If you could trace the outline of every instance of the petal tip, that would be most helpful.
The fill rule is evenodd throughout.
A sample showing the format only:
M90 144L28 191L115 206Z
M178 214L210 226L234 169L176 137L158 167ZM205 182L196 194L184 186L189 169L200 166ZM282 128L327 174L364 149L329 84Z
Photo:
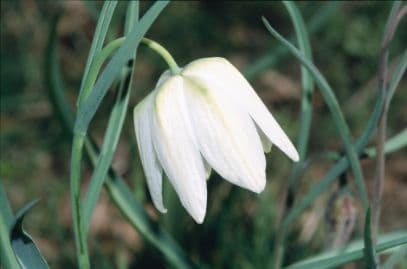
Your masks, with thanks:
M252 190L254 192L258 194L259 194L264 191L266 184L266 180L263 181L259 184L255 186Z
M163 206L157 207L156 205L156 208L159 212L164 214L167 213L167 208L166 208Z
M202 224L204 220L206 212L204 211L206 211L204 208L203 212L201 209L200 212L198 212L190 213L192 217L197 224Z
M296 149L294 147L292 152L290 152L289 156L294 162L298 162L300 160L299 155Z
M251 181L253 182L248 186L246 188L253 192L258 194L264 191L266 184L266 177L264 173L263 177L262 175L260 180Z

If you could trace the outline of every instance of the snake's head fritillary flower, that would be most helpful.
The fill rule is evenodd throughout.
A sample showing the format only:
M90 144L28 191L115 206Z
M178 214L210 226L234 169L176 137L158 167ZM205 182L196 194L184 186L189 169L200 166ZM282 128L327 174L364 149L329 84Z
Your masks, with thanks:
M179 197L182 204L197 223L202 223L206 214L207 194L206 180L212 168L225 179L243 188L259 193L266 187L266 162L264 152L269 152L272 144L276 146L295 162L300 158L294 146L248 82L232 64L223 58L202 58L194 61L186 66L176 76L167 71L162 75L153 91L134 108L134 120L137 142L149 190L155 207L162 212L166 212L162 196L162 177L164 171Z

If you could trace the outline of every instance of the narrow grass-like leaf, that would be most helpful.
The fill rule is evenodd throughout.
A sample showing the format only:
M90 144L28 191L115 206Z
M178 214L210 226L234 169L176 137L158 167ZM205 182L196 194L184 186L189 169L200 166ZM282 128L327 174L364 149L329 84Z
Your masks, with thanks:
M391 269L398 268L395 266L399 265L399 268L406 268L407 264L407 246L401 246L400 249L391 254L389 258L387 258L386 262L383 264L381 268L384 269Z
M356 185L358 189L363 206L367 209L368 203L368 199L359 160L354 146L352 140L349 128L345 121L344 117L332 89L318 69L300 52L290 43L285 39L269 24L267 20L263 17L263 21L266 27L273 36L285 46L289 49L292 54L311 72L327 105L330 110L332 118L337 128L344 146L348 158L355 178Z
M403 53L400 59L399 63L395 69L392 77L389 84L387 92L387 102L389 103L391 100L406 70L407 66L407 48Z
M405 128L405 129L391 138L386 141L384 150L385 154L388 154L404 148L407 147L407 128ZM377 151L375 147L368 147L364 152L364 153L367 157L372 158L376 156Z
M0 181L0 242L0 267L5 268L18 268L19 266L13 250L11 246L9 231L13 221L14 217L5 191Z
M88 73L81 96L81 97L84 101L89 95L93 87L100 70L100 69L107 58L111 56L123 43L125 39L126 38L122 37L112 41L97 54L94 58Z
M138 20L139 18L139 1L130 1L128 4L125 22L124 27L124 34L127 35L130 33L133 28L133 27Z
M344 264L355 261L359 260L363 257L364 251L363 240L358 240L349 244L346 248L328 252L320 254L314 257L308 258L307 260L296 263L287 267L287 269L312 269L316 268L320 269L335 268ZM376 246L376 253L380 253L386 251L388 251L393 248L399 248L404 247L407 243L407 233L406 231L379 236L378 240L378 244Z
M89 124L96 112L102 100L110 86L120 73L122 69L133 56L141 40L153 22L168 3L168 1L157 1L146 13L141 20L137 23L132 31L127 35L124 43L117 51L102 72L88 98L84 102L79 111L75 125L75 133L85 134Z
M0 215L3 219L9 228L14 218L12 210L8 200L7 195L2 183L0 181Z
M59 59L57 45L58 40L57 37L57 32L56 30L60 15L56 15L52 20L51 25L51 29L50 33L44 53L45 57L44 66L44 81L47 86L49 98L52 104L54 104L54 114L61 123L64 130L68 135L70 137L73 121L73 117L72 110L68 103L63 101L67 98L64 91L64 87L62 81L58 59ZM62 89L55 92L49 89Z
M305 158L309 137L310 128L312 116L312 95L314 86L314 82L312 77L308 70L303 66L301 66L301 75L302 89L300 121L299 134L297 145L297 149L300 156L300 160ZM296 39L299 45L299 49L303 54L305 58L312 62L312 53L307 31L305 27L304 21L299 11L294 2L288 1L283 1L284 4L288 11L294 26L296 34Z
M364 234L364 255L367 268L372 269L378 268L377 267L377 261L376 256L375 249L372 237L371 222L371 212L370 207L369 207L366 213L365 221Z
M90 184L85 199L83 206L84 208L84 219L85 227L88 228L91 220L92 214L99 196L105 179L113 158L113 155L116 149L122 129L127 110L130 93L132 85L132 76L136 59L134 56L123 70L121 81L119 85L116 102L111 111L105 135L98 160L91 178ZM126 17L125 26L127 25L126 31L131 32L131 28L139 18L128 12ZM138 12L138 2L129 2L130 8L134 12Z
M84 90L86 79L87 81L88 73L95 57L101 50L103 46L106 36L114 12L117 5L117 1L106 1L103 6L101 11L99 17L93 38L88 57L84 71L80 88L79 96L82 96L82 91ZM82 102L82 98L78 98L78 106Z
M49 268L47 263L36 246L29 234L24 231L22 226L24 217L27 212L39 201L35 200L26 205L17 212L15 217L14 222L11 228L10 235L11 245L19 263L21 268L24 269L36 268L37 269L45 269Z
M271 66L277 64L289 51L284 47L278 46L279 47L274 47L268 51L252 64L245 68L243 73L247 79L252 79L257 75L264 71ZM306 29L308 29L310 34L313 34L319 31L326 24L324 24L330 17L335 10L341 5L341 1L330 1L323 5L313 16L306 24ZM293 36L288 40L294 40L294 36Z

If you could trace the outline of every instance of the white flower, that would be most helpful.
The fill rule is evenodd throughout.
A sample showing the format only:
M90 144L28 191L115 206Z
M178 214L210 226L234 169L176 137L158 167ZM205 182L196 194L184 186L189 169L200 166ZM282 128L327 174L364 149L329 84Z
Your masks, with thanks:
M257 193L264 189L266 181L265 169L266 165L264 152L269 152L273 143L295 162L300 158L294 146L248 82L233 65L223 58L205 58L194 61L182 69L178 75L170 75L168 70L161 76L154 90L134 108L134 122L138 146L149 190L155 207L163 213L167 211L163 204L162 193L162 177L164 171L179 197L182 204L197 223L202 223L206 212L207 196L206 180L209 176L211 168L224 178L232 183Z

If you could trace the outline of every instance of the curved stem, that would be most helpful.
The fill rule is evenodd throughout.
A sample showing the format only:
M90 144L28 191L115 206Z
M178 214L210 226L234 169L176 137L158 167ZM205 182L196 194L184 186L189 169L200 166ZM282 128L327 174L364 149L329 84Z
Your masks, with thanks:
M152 40L147 38L142 38L141 42L157 53L165 60L169 67L172 74L172 75L176 75L180 73L181 69L177 64L172 56L163 46L156 42Z

